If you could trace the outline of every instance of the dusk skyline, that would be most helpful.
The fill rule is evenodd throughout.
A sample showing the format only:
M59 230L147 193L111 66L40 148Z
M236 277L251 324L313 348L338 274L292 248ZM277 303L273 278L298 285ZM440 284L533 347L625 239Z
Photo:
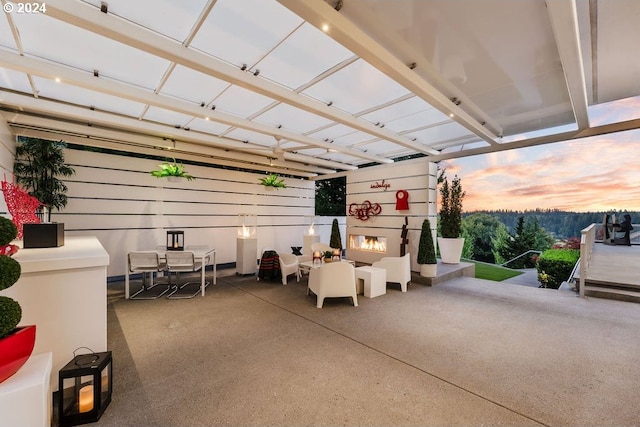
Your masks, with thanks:
M640 129L612 134L482 155L443 161L440 166L445 167L450 178L456 174L460 177L466 196L463 203L463 211L506 209L511 210L556 209L579 212L594 211L640 211ZM638 118L640 110L640 101L637 97L590 110L592 123L603 124L615 119L628 120Z

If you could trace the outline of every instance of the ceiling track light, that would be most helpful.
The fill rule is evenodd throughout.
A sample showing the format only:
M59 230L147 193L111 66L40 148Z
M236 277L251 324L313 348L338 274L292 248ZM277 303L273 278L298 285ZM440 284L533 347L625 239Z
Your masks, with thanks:
M334 6L334 8L336 11L340 11L343 6L343 0L338 0Z
M205 107L205 102L201 102L200 106L203 107Z
M276 128L281 129L282 127L282 125L280 124L276 126L278 127Z
M95 77L99 77L99 70L95 69L93 70L93 74Z
M215 110L216 109L216 105L212 105L211 110Z
M411 63L408 65L409 69L413 70L417 67L417 63L413 62L414 63Z
M101 1L100 11L105 14L108 13L108 3L103 1L102 3Z
M453 102L456 106L461 104L461 101L456 97L452 97L454 98L450 98L451 102Z
M260 70L258 69L256 69L253 74L254 76L258 76L260 72Z
M331 101L330 100L327 104L327 106L332 106L333 102Z
M247 68L247 64L243 64L240 69L242 70L240 71L245 71Z

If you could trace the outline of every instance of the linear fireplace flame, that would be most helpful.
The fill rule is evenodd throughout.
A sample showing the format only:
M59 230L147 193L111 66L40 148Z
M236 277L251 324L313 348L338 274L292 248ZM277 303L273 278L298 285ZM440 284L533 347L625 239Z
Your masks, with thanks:
M357 235L349 235L349 248L364 251L382 253L386 253L386 238L382 237L369 236Z

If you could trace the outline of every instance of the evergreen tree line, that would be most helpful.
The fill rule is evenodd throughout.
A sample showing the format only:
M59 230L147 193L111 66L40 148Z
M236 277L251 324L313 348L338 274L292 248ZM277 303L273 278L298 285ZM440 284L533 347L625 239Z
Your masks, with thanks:
M614 212L589 212L585 213L567 212L557 210L513 211L498 210L467 213L463 215L462 228L462 237L466 238L462 257L479 261L504 265L511 268L534 268L538 254L555 246L576 248L580 238L581 230L593 223L601 224L605 215ZM640 212L616 212L617 217L621 218L625 213L629 213L633 218L640 219Z
M582 213L557 210L539 210L518 211L504 210L490 210L470 212L463 214L463 218L469 216L480 213L489 215L495 217L510 230L514 230L517 225L520 215L527 219L535 217L540 227L544 229L556 239L567 239L581 236L581 230L593 223L602 223L605 214L615 213L618 218L622 219L623 215L627 213L630 214L634 223L640 223L640 212L633 211L601 212L588 212Z

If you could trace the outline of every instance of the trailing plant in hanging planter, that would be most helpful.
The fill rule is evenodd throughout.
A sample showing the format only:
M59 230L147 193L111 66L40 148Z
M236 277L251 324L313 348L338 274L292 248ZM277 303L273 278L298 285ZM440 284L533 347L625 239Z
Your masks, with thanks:
M260 179L260 184L266 187L272 187L277 189L281 188L285 188L287 187L285 183L284 184L284 179L279 178L279 176L275 174L271 174L267 176Z
M158 165L158 169L151 171L150 174L155 177L160 178L167 178L171 177L184 178L189 181L196 180L193 176L186 172L183 164L177 162L174 158L172 163L166 162Z

